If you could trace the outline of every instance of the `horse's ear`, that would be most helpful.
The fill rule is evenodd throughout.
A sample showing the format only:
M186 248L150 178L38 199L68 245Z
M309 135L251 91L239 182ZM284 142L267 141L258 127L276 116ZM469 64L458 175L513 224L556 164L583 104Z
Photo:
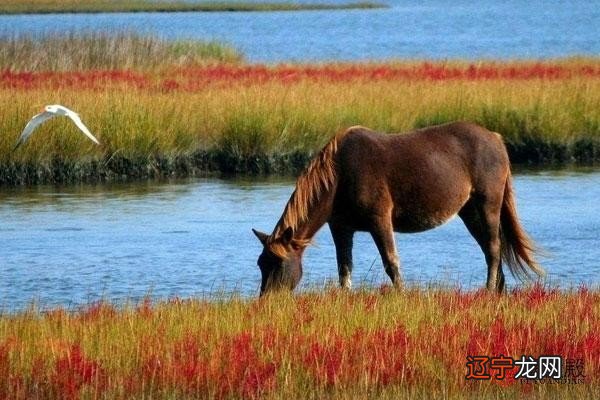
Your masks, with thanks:
M265 233L252 229L252 231L263 245L265 245L269 235Z
M292 242L293 237L294 233L292 227L287 227L289 228L286 228L281 237L282 243L287 246L288 245Z

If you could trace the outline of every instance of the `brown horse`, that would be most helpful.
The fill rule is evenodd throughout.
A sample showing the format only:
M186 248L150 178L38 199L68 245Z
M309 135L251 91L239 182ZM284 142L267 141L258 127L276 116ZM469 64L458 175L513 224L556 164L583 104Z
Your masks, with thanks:
M458 214L483 251L487 265L487 289L503 292L505 281L502 265L503 259L513 275L522 278L531 278L530 270L541 276L544 272L534 259L534 245L519 223L512 189L509 159L501 136L475 124L456 122L417 130L404 134L395 135L378 133L364 127L352 127L334 137L310 163L298 180L295 189L271 235L252 230L264 246L257 262L262 274L261 295L274 288L295 288L302 275L302 254L316 233L325 223L329 225L336 249L340 285L347 289L351 284L353 234L357 231L366 231L371 234L382 258L383 264L395 287L402 286L393 232L419 232L434 228Z

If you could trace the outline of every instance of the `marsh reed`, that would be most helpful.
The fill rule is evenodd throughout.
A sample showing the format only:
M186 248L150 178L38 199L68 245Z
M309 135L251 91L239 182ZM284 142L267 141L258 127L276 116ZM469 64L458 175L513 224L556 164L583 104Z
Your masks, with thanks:
M211 63L240 63L244 57L231 46L215 41L182 40L170 41L153 36L127 32L110 33L89 31L91 32L73 32L37 35L0 35L0 71L25 72L114 70L152 70L165 66L173 67L178 66L203 65Z

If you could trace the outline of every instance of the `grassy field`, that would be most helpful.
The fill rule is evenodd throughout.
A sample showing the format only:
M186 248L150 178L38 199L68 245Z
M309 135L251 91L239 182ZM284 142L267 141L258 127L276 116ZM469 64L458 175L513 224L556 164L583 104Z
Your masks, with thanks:
M469 292L441 289L410 289L397 293L388 287L346 293L333 289L296 295L279 294L258 300L244 300L234 297L208 301L175 299L155 304L149 302L117 308L107 303L96 304L76 312L56 309L42 313L33 311L0 315L0 398L22 399L29 398L257 398L351 399L358 398L570 398L588 399L600 397L600 293L595 290L558 291L535 286L498 297L482 291ZM491 380L468 380L467 356L501 356L519 360L524 356L542 356L562 356L562 384L555 380L535 381L518 377L518 363L507 369L502 380L498 369L488 369Z
M207 1L194 2L190 1L138 0L129 1L123 0L64 0L60 1L52 0L3 0L0 4L0 14L88 13L113 12L224 12L247 11L290 11L315 10L371 9L388 7L385 4L365 1L361 2L351 2L339 4L325 3L296 3L292 1L274 1L256 2L239 0Z
M589 163L600 161L600 58L508 62L402 61L384 63L264 65L243 63L240 54L224 45L191 42L169 42L128 33L114 36L91 34L41 38L16 37L0 39L0 131L5 132L0 138L0 184L81 181L197 174L209 171L253 173L297 173L323 144L339 130L358 123L383 132L399 132L455 120L470 120L504 135L512 162L531 164L582 162ZM55 119L42 125L26 145L15 152L10 151L28 120L45 105L59 103L75 110L102 143L99 147L86 140L67 119Z

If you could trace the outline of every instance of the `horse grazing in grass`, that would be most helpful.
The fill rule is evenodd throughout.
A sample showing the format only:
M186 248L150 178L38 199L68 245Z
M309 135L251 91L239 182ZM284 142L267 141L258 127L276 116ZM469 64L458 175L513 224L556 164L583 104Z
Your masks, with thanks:
M464 122L455 122L421 129L398 135L378 133L364 127L352 127L334 137L310 163L304 173L298 178L295 189L272 233L269 235L252 229L264 247L257 261L262 274L261 295L274 288L294 288L301 278L303 252L319 229L328 222L335 245L340 283L345 289L351 286L353 234L357 231L366 231L371 234L381 256L385 270L396 288L401 288L402 284L393 232L419 232L434 228L458 214L484 253L487 266L487 290L502 292L506 284L501 261L507 264L512 274L520 278L530 278L530 270L541 276L544 272L534 259L534 244L519 223L512 189L509 159L501 136L480 126Z

